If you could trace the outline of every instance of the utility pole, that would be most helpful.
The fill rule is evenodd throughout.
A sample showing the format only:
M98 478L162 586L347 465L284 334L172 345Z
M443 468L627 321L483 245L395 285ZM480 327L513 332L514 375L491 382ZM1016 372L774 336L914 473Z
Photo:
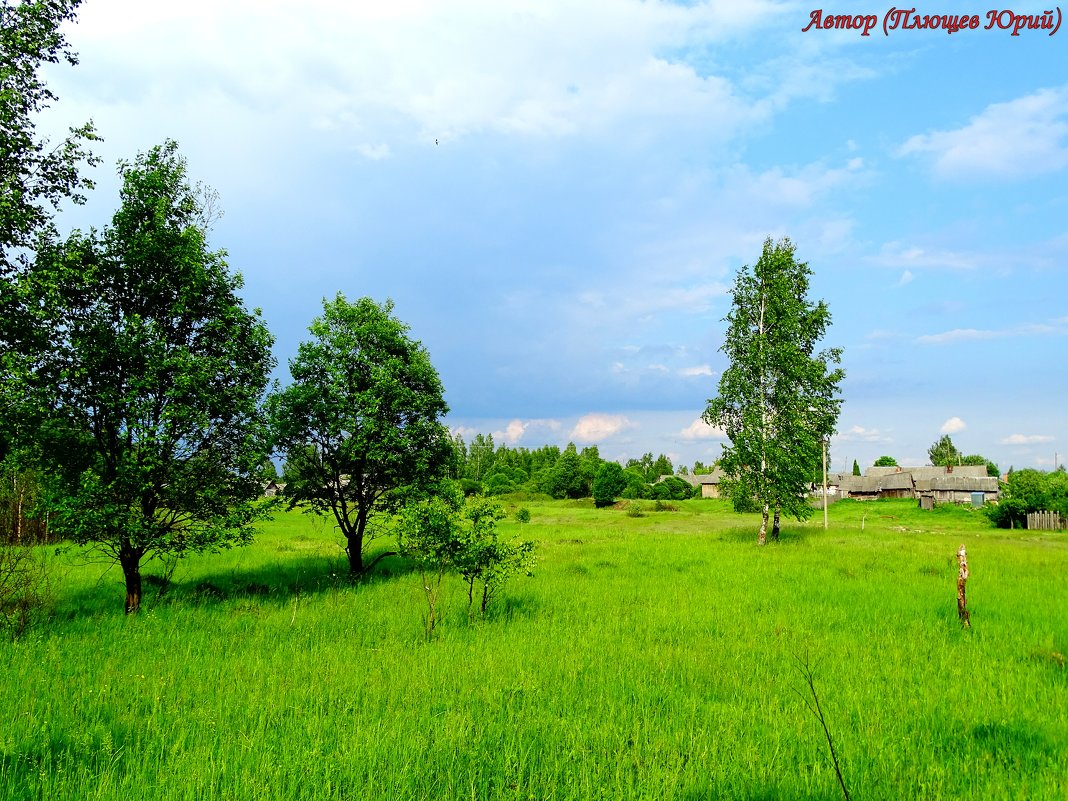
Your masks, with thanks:
M822 440L823 484L823 506L824 530L828 530L828 506L827 493L828 489L827 484L827 440L825 436Z

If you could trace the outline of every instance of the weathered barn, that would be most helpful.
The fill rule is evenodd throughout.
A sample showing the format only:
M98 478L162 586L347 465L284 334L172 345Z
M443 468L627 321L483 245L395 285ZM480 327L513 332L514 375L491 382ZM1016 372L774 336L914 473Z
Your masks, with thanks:
M844 475L840 477L840 493L846 497L857 499L904 498L932 498L934 503L972 503L981 493L983 502L997 501L999 487L998 479L987 476L986 466L973 466L879 467L870 467L862 477Z

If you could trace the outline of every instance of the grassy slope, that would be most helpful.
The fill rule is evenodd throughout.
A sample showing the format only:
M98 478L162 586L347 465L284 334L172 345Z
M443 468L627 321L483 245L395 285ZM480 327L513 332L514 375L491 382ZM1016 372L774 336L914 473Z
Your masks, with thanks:
M578 503L531 504L532 523L508 528L540 542L537 576L513 581L487 621L468 623L461 586L449 584L438 640L424 642L419 581L397 559L384 562L387 574L353 587L331 574L344 566L331 528L294 513L268 524L255 547L180 562L172 590L138 619L122 619L120 575L64 557L57 620L23 641L0 646L0 798L209 799L673 798L830 799L840 796L819 725L803 705L797 659L809 659L854 799L1064 799L1068 764L1068 622L1068 540L1062 535L992 530L978 514L952 509L921 513L911 502L837 503L827 533L820 518L786 527L782 543L757 549L754 517L733 515L718 501L698 501L639 518ZM956 622L954 553L962 541L968 545L973 631L963 633Z

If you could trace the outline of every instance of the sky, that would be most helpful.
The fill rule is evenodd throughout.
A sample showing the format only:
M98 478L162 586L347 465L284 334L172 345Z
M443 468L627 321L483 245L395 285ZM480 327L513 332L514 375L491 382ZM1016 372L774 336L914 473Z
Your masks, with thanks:
M810 300L825 300L834 318L823 345L843 348L842 410L830 449L834 470L892 455L902 465L925 465L928 446L946 433L965 454L981 453L1002 467L1049 469L1068 458L1068 32L1058 28L1061 8L936 2L901 20L886 6L851 1L832 8L788 2L635 2L631 0L309 0L305 2L85 0L76 23L64 29L81 63L49 67L46 80L60 98L41 120L41 130L58 132L91 118L103 138L89 203L63 211L60 228L106 226L119 201L115 165L169 138L178 141L192 177L216 189L225 214L211 232L275 336L279 381L326 297L387 299L428 351L445 385L449 426L469 439L481 432L511 446L595 445L608 460L666 453L676 465L717 459L724 437L699 419L728 362L720 350L737 270L756 261L766 238L789 237L812 272ZM925 28L916 15L976 14L975 29ZM1031 15L1036 27L1012 31L1012 15ZM876 23L867 36L857 27L868 14Z

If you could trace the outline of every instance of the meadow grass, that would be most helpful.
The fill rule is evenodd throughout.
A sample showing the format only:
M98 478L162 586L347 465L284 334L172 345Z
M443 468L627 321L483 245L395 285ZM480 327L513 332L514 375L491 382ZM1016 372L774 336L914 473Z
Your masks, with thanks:
M994 530L978 512L948 507L922 513L912 502L836 503L826 533L819 512L809 523L785 525L781 543L756 547L756 516L734 514L722 501L691 501L661 513L645 502L641 518L582 502L522 502L533 513L530 524L504 523L504 530L539 542L535 577L513 579L485 620L468 618L464 588L451 578L443 596L444 617L431 643L424 636L420 579L398 557L384 559L376 576L352 585L332 526L295 512L278 516L250 547L180 561L163 596L148 584L143 615L123 617L121 576L73 551L52 562L59 583L55 616L19 641L1 644L0 797L14 799L711 799L840 799L841 795L819 723L806 708L800 662L810 663L853 799L1068 799L1068 614L1068 541L1063 534ZM956 550L963 541L969 550L971 631L961 631L956 614Z

